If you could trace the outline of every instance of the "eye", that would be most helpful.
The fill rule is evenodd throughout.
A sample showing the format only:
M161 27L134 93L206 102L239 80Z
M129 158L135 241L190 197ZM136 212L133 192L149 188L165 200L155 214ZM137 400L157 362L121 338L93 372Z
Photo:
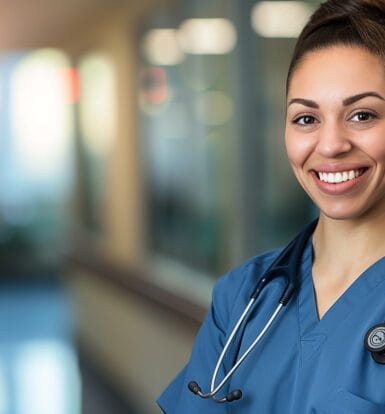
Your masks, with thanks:
M358 122L368 122L378 117L374 114L374 113L366 111L362 111L355 113L350 119L351 121Z
M293 120L293 123L299 125L304 126L311 125L317 122L316 118L314 116L308 115L303 115Z

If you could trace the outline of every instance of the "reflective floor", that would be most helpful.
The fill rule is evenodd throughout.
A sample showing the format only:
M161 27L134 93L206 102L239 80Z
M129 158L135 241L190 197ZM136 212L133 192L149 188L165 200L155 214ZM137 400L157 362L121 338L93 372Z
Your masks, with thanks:
M31 282L19 281L13 283L2 280L0 284L0 414L80 414L81 408L80 390L81 389L77 358L72 339L72 324L70 299L62 285L56 281L48 279Z
M59 280L52 278L33 278L28 280L20 279L10 282L0 277L0 414L139 414L137 410L129 407L127 401L111 386L93 361L89 360L84 351L79 356L74 340L73 327L74 317L71 299L63 283Z

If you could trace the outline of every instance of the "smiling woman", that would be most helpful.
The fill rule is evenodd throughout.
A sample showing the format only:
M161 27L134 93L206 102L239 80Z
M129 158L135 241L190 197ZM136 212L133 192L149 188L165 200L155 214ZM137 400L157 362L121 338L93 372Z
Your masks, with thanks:
M322 317L338 298L366 268L384 255L384 247L375 231L370 241L361 238L368 236L358 231L358 225L363 223L365 231L383 228L385 205L385 146L383 140L385 133L385 75L382 59L359 47L340 45L311 52L304 58L293 74L288 93L288 105L286 133L287 152L297 179L308 194L321 210L320 225L315 234L314 243L316 247L313 273L319 316ZM333 254L344 238L343 246L350 245L345 235L348 228L353 245L345 253L341 252L337 260ZM350 254L355 251L359 260L353 261ZM357 243L366 247L357 249ZM341 277L336 279L336 270Z
M385 302L385 240L383 236L385 224L385 2L381 0L328 0L314 13L298 40L288 74L287 89L286 148L294 173L299 183L320 210L319 218L281 253L274 251L253 258L221 279L215 287L212 305L199 333L189 363L160 398L159 402L165 413L227 412L248 413L350 413L373 414L385 412L385 391L383 385L385 357ZM234 405L218 404L235 401ZM258 343L258 352L251 352Z
M379 196L385 189L385 148L383 141L385 131L385 73L380 59L360 47L336 46L310 53L306 56L293 74L288 93L288 104L286 134L286 140L288 155L297 178L305 190L326 216L334 218L356 218L370 210L372 214L383 210L384 197ZM372 73L368 78L367 73Z

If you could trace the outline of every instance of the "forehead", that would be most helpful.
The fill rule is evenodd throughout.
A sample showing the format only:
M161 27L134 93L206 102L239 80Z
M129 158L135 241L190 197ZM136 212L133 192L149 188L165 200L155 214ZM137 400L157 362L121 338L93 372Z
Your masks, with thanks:
M360 47L340 46L334 46L310 52L305 55L303 59L294 70L289 87L288 94L288 99L298 96L312 98L327 96L332 96L341 97L369 90L381 91L385 92L385 67L383 61L379 57Z

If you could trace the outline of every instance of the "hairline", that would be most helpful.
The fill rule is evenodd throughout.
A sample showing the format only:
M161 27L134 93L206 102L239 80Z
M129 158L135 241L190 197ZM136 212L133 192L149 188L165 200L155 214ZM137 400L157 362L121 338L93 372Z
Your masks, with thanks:
M372 49L367 45L363 42L358 42L341 40L337 40L333 42L315 45L307 50L299 58L295 60L294 65L291 65L289 68L288 74L286 82L286 97L288 96L291 80L295 71L298 67L305 59L309 54L321 51L327 49L342 46L349 48L357 48L366 51L382 60L385 67L385 54L377 52L377 51Z

